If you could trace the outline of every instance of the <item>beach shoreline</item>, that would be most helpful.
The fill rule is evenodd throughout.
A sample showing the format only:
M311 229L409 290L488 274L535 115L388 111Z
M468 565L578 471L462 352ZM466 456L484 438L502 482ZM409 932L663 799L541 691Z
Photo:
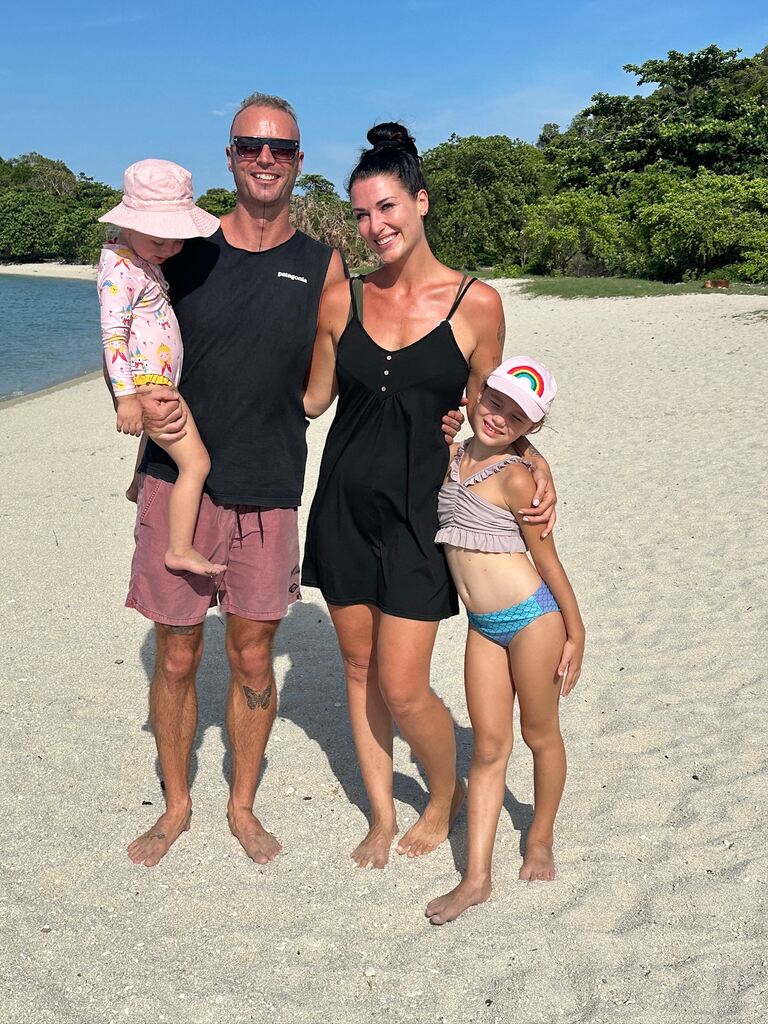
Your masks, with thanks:
M12 276L36 276L89 281L97 278L97 265L85 264L68 264L56 262L44 262L42 263L0 264L0 274Z

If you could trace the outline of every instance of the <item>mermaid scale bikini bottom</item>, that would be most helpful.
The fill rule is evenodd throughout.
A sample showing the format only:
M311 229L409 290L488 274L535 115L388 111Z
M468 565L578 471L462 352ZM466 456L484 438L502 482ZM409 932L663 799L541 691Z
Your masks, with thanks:
M506 648L517 633L539 617L550 612L559 611L559 607L547 585L543 582L536 592L524 601L504 609L488 613L479 613L467 612L470 626L495 643Z

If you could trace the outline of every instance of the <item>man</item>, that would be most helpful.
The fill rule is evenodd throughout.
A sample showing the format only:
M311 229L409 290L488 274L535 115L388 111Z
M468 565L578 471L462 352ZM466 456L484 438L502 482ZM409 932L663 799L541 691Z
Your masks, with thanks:
M253 861L266 864L280 852L280 842L263 827L252 811L258 775L277 706L271 650L278 624L299 594L299 550L297 520L306 454L302 390L311 355L321 291L345 276L340 253L294 230L289 221L290 198L302 164L299 129L293 108L283 99L257 93L244 100L233 121L226 156L237 190L237 204L212 238L191 241L165 268L184 343L184 365L179 390L191 407L212 462L195 538L198 549L228 565L225 575L214 580L168 573L158 552L167 528L167 501L176 468L170 458L150 441L143 469L130 588L126 604L155 621L157 655L150 690L150 723L156 740L167 806L155 825L128 847L133 862L155 866L190 823L189 760L197 722L195 679L203 648L203 625L207 608L218 600L226 614L226 649L231 671L226 720L232 753L232 783L227 813L230 829ZM155 392L144 401L145 426L150 435L178 429L181 409Z

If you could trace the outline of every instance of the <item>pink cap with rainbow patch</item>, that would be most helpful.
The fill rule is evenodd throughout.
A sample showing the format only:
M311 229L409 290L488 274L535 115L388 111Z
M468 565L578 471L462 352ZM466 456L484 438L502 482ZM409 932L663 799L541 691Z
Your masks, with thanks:
M501 392L515 401L531 421L538 422L548 413L557 392L557 387L555 379L548 369L539 361L527 356L515 356L506 360L489 375L487 382L487 386Z

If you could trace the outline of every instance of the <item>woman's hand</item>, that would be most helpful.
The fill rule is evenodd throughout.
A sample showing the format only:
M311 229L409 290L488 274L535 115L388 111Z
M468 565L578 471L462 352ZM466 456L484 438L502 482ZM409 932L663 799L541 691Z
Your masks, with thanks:
M141 403L144 428L151 438L156 441L171 442L184 437L187 417L186 408L181 401L178 391L174 387L163 385L149 385L139 388L137 393Z
M535 494L530 506L519 510L525 522L535 525L541 524L545 527L541 535L542 539L546 538L552 531L555 525L557 517L556 508L557 496L550 467L546 460L535 450L525 452L524 457L532 463L531 472L536 488Z
M115 398L117 417L116 427L117 431L127 435L138 436L143 433L142 412L142 404L136 393Z
M557 672L558 676L562 678L561 696L565 697L573 690L580 677L585 645L585 638L583 634L579 637L573 637L569 635L565 642Z

